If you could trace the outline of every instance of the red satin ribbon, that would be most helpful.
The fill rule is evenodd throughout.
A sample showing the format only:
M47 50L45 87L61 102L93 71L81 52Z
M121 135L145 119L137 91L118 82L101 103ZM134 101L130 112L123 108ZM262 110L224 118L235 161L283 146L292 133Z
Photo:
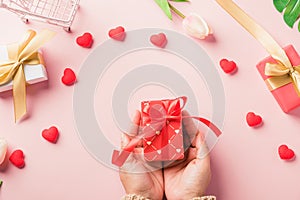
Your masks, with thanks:
M177 103L175 104L164 105L165 109L162 105L157 104L151 107L149 111L149 115L151 122L149 126L143 127L143 133L138 135L132 139L126 147L122 151L114 150L112 157L112 163L117 166L121 167L125 162L129 156L133 151L142 138L146 137L150 137L156 134L154 130L161 130L162 127L165 126L167 121L177 120L184 118L190 118L195 119L201 122L210 128L215 134L218 138L221 134L221 131L214 124L208 120L204 118L193 116L180 116L181 112L187 101L187 97L180 97L183 103L179 109L174 109Z

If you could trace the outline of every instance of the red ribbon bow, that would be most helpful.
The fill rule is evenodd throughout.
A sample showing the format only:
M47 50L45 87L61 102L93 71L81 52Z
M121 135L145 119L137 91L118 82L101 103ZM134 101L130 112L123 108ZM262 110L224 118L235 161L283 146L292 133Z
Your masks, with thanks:
M155 104L150 106L149 104L145 106L143 110L142 109L144 123L142 124L147 124L147 126L143 127L142 132L146 134L142 137L150 137L155 135L157 130L161 130L165 127L172 121L176 121L180 122L182 117L181 116L181 112L183 107L185 106L187 99L186 97L181 97L171 101L164 101L163 100L161 104Z

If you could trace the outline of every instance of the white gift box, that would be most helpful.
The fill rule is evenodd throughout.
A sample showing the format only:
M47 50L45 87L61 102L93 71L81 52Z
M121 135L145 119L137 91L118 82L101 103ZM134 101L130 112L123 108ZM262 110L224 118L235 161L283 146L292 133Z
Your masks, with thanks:
M24 71L26 82L29 84L33 84L38 83L43 81L48 80L47 75L47 73L44 65L42 64L38 64L36 65L24 65ZM0 45L0 61L7 61L9 57L8 55L7 46L3 45L4 46ZM12 89L13 81L10 82L4 85L0 86L0 92L2 92L7 91ZM39 52L42 56L42 52L40 51Z

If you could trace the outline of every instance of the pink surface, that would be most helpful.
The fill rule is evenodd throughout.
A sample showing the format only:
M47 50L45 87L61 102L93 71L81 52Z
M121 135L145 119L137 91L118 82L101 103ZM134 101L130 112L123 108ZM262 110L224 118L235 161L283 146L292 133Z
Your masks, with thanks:
M274 97L282 109L283 111L287 113L300 106L300 98L295 89L294 85L291 83L287 85L285 85L277 89L272 91L272 93ZM288 46L284 48L287 55L293 66L298 66L300 63L300 58L298 54L292 45L288 45ZM270 77L265 75L265 67L266 63L276 63L276 61L270 56L269 56L257 64L257 68L263 79L265 80Z
M0 199L8 200L27 199L42 199L46 200L61 199L70 199L74 200L87 199L117 199L124 194L117 172L102 165L92 158L83 147L78 139L73 118L72 102L73 88L64 86L60 81L63 71L65 67L72 67L75 71L79 71L81 64L91 50L78 47L75 42L76 37L89 30L95 36L94 47L108 38L107 33L109 29L122 25L128 30L149 27L158 27L181 31L180 18L174 17L174 23L168 20L152 0L135 0L125 1L121 0L99 1L86 0L81 2L81 6L73 26L73 33L67 34L59 28L34 22L29 25L25 25L14 15L4 10L0 10L0 45L16 41L27 28L33 28L39 30L46 27L57 31L57 36L49 43L45 47L44 55L49 75L49 82L28 87L28 107L30 114L26 120L16 125L13 121L13 113L12 98L10 94L1 95L0 106L1 136L7 139L10 147L9 152L17 148L23 149L26 157L26 167L21 170L9 164L6 170L0 171L0 178L5 181L0 191ZM279 159L277 149L280 144L285 143L294 150L297 156L300 152L300 142L299 127L300 111L296 110L287 115L280 109L265 85L254 66L267 55L264 49L226 13L213 0L192 1L191 6L184 4L176 4L184 13L195 12L201 14L214 30L215 39L198 42L207 52L217 66L220 59L226 57L237 62L239 70L234 76L224 74L220 68L217 68L223 81L226 95L226 117L223 129L224 133L211 154L213 178L208 192L217 195L219 200L288 199L299 199L300 162L298 158L291 162L285 162ZM256 19L271 33L282 46L293 44L296 50L300 50L299 32L289 29L284 23L282 17L274 8L271 1L254 0L250 1L237 0L236 2ZM55 124L60 129L60 137L56 146L43 140L41 136L41 130ZM248 111L254 111L260 114L264 120L264 125L258 129L249 128L246 123L245 118ZM205 114L209 115L210 111L205 110Z

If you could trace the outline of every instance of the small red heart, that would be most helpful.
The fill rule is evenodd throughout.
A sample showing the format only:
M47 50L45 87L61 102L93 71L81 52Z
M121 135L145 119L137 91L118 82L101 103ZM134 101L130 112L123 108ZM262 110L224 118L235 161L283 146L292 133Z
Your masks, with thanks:
M81 46L85 48L90 48L92 46L93 42L93 35L92 37L91 33L87 33L89 32L85 33L81 36L77 37L76 42L79 46Z
M54 126L53 126L48 129L43 130L42 133L42 137L48 141L52 143L56 143L59 136L59 132L57 128Z
M227 59L223 59L219 61L221 62L219 63L221 67L225 73L232 73L236 71L237 70L237 66L235 62L233 61L228 61Z
M76 76L73 70L69 68L67 68L64 70L64 74L62 78L63 79L61 79L64 84L69 86L70 85L74 84L76 81Z
M23 168L25 166L24 155L22 150L16 150L10 155L9 159L12 164L19 168Z
M109 32L109 37L111 37L111 38L119 41L123 41L124 40L126 35L124 27L120 26L116 27L115 29L111 29Z
M295 157L295 154L293 150L288 148L288 146L286 145L281 145L280 147L279 145L278 151L280 158L284 160L289 160Z
M249 112L246 117L247 122L250 127L252 127L260 125L262 123L262 119L261 116L257 115L252 112Z
M167 42L167 38L165 34L163 33L158 33L160 34L152 35L150 38L151 43L156 46L162 48L164 48L166 46Z

